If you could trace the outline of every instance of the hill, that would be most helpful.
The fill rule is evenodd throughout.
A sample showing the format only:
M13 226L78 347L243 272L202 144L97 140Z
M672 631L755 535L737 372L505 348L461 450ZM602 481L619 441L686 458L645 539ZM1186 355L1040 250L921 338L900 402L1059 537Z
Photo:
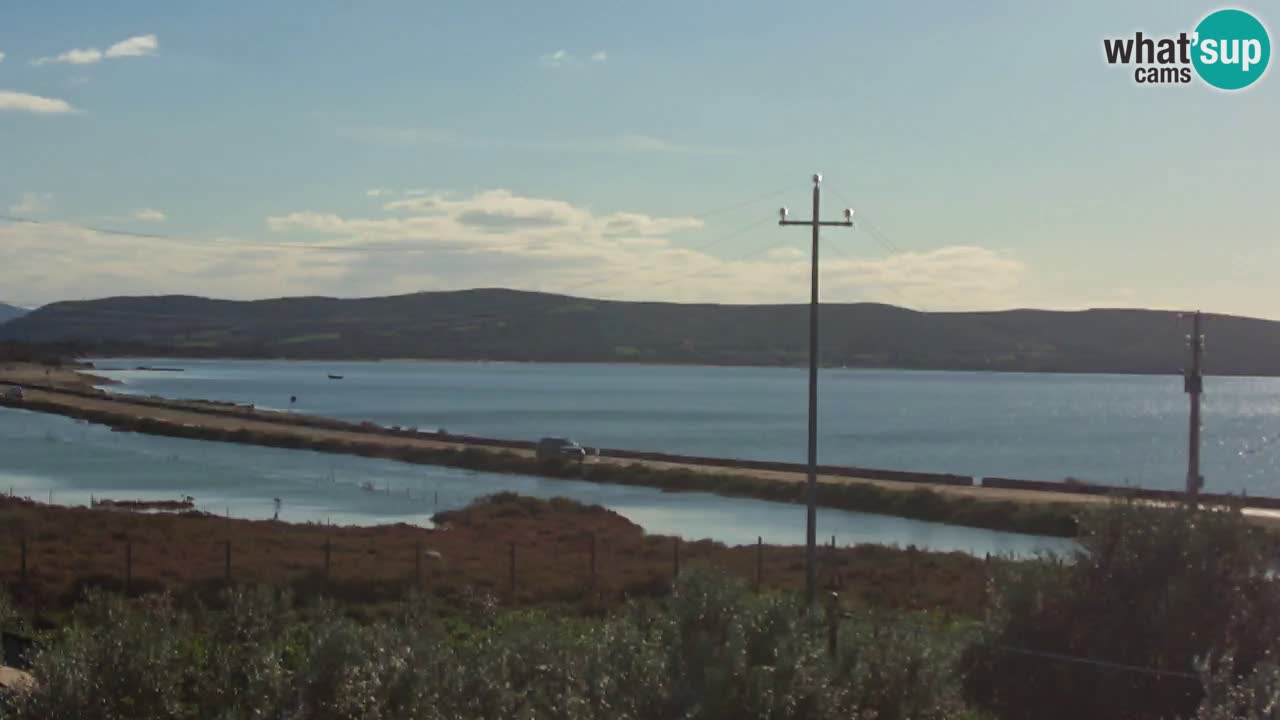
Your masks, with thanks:
M15 306L9 305L4 303L0 303L0 325L10 320L25 314L28 310Z
M90 353L218 357L471 359L475 360L802 365L807 359L807 305L728 305L606 301L494 288L357 299L306 297L241 302L185 296L123 297L49 304L0 327L0 339L37 343L74 342ZM1103 309L1072 312L1029 310L942 313L920 312L879 304L824 304L821 317L822 364L832 366L1011 371L1177 373L1184 364L1187 322L1170 311ZM1280 322L1212 314L1204 320L1210 351L1205 361L1208 373L1234 375L1280 375Z

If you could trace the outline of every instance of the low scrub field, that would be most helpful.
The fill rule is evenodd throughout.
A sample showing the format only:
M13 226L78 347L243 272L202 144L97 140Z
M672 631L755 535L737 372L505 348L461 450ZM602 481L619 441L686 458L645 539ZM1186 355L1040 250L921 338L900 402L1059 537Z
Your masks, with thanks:
M611 607L630 597L665 594L677 572L711 565L753 587L797 589L803 584L803 548L775 546L728 547L711 541L681 542L671 537L650 535L615 512L565 499L542 500L500 493L459 511L439 513L434 530L407 525L349 527L228 519L201 513L147 514L49 506L25 500L0 499L0 577L18 601L45 608L69 607L94 586L136 595L160 591L212 600L227 584L286 586L302 597L323 595L359 605L373 606L401 599L411 588L450 601L478 592L492 594L508 605L567 603ZM982 604L988 564L970 556L872 546L821 549L821 576L824 587L843 591L849 603L889 607L937 607L956 614L977 616ZM21 570L24 543L27 571ZM230 582L226 558L230 544Z

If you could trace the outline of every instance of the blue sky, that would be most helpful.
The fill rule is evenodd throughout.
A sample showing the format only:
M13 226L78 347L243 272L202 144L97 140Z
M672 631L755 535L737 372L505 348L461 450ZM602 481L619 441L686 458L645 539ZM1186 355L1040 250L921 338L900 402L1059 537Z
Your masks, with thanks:
M0 223L0 299L30 304L100 295L187 292L241 298L298 294L359 295L497 285L631 299L801 303L807 299L806 233L773 223L779 204L807 216L810 173L822 171L830 217L850 203L868 224L824 234L824 300L877 300L924 309L1123 306L1194 308L1280 318L1275 196L1280 185L1280 82L1273 71L1246 92L1222 93L1200 85L1144 87L1102 59L1102 38L1188 31L1217 4L1194 2L1065 3L669 2L269 2L177 3L127 1L0 4L0 211L46 224ZM79 225L161 235L145 239L96 233Z

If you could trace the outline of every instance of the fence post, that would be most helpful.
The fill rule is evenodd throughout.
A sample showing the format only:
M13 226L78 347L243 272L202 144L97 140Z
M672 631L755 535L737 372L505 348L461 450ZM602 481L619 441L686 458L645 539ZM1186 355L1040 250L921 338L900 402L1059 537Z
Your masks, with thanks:
M673 554L673 578L678 578L680 573L680 537L674 537Z
M126 596L131 593L132 575L132 540L126 540L126 566L125 589Z
M20 541L20 582L25 585L28 573L28 542L25 536Z
M420 587L422 579L422 565L422 548L421 541L417 540L415 543L415 554L414 571L415 585Z
M516 588L516 546L514 542L509 543L509 587L512 598L514 599Z
M596 584L596 536L593 531L590 535L590 585L594 588Z
M763 556L763 552L762 537L759 535L757 539L756 554L755 592L760 593L762 582Z
M837 653L838 635L838 593L832 592L829 598L829 603L827 609L827 623L828 627L827 648L829 657L834 659Z
M224 546L225 555L224 560L224 580L229 585L232 579L231 540L226 540Z
M330 579L331 559L331 539L326 537L324 548L324 578L327 583Z

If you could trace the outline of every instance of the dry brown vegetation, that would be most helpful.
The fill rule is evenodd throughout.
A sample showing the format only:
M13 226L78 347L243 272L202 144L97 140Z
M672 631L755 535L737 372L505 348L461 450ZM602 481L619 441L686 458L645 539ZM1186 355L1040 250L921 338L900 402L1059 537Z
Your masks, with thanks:
M229 519L205 514L147 514L49 506L21 499L0 499L0 579L20 602L41 610L69 607L91 586L126 589L127 555L132 552L132 568L127 590L133 594L167 590L181 597L216 598L225 584L225 543L231 546L231 581L236 584L263 584L292 587L300 601L322 595L359 605L375 605L399 599L415 585L448 602L464 602L488 594L514 606L564 602L604 609L631 597L665 594L675 571L676 539L651 535L615 512L562 499L542 500L507 494L481 501L467 509L440 514L437 530L401 524L369 527L347 527ZM983 606L987 573L983 560L956 553L946 554L872 546L821 549L822 585L839 590L846 604L896 608L935 608L960 615L977 616ZM763 587L800 588L803 581L803 547L729 547L708 541L678 543L681 570L707 564L754 583L760 555ZM21 545L26 540L28 574L21 580ZM591 538L595 539L595 575L592 579ZM511 587L511 556L515 552L515 586ZM330 548L329 573L325 573L326 542Z

